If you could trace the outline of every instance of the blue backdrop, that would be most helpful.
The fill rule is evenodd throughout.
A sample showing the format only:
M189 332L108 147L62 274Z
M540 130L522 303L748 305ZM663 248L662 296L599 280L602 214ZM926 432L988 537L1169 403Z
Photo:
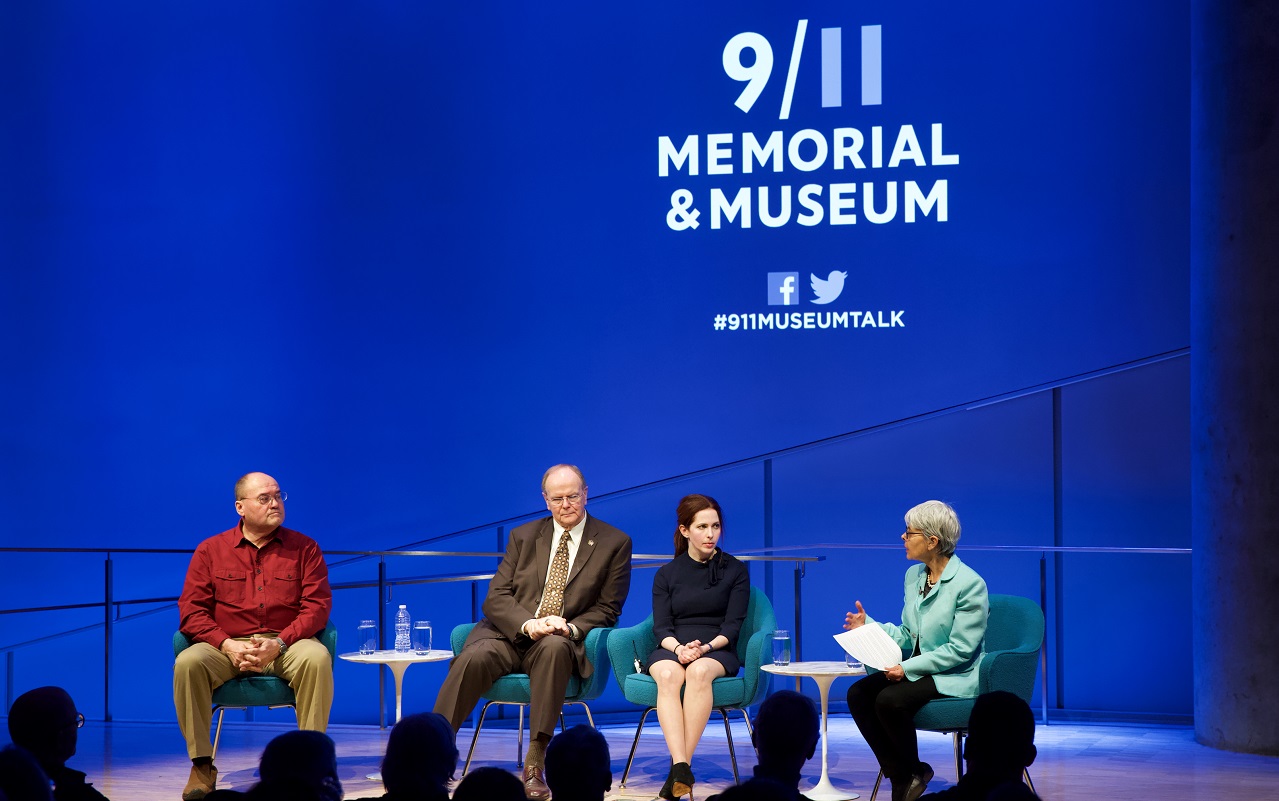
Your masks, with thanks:
M231 481L250 468L271 471L291 494L290 521L332 549L390 547L536 510L540 471L561 459L583 465L596 495L1180 350L1188 345L1188 10L1185 2L1076 3L1070 6L867 2L570 4L248 3L187 6L149 2L8 4L0 13L0 336L3 545L187 547L233 523ZM942 426L965 445L932 482L910 481L937 441L921 434L798 460L777 479L822 488L792 510L806 525L778 528L774 544L892 539L904 508L930 495L966 500L997 543L1044 543L1052 537L1052 410L1038 403ZM1068 544L1124 544L1146 509L1177 510L1185 499L1185 370L1155 370L1087 393L1066 410ZM0 594L6 608L98 590L50 581L63 567L27 563ZM637 550L666 549L673 490L634 514ZM184 562L138 570L137 592L176 592ZM1150 707L1175 713L1189 710L1189 672ZM1135 466L1113 461L1139 444L1133 420L1158 423ZM900 476L888 495L849 488L852 477ZM1156 544L1188 545L1188 521L1177 513ZM646 585L639 584L626 615L643 617ZM1086 576L1129 575L1131 568L1100 564ZM25 638L0 620L0 646ZM1025 507L1028 531L1001 515Z

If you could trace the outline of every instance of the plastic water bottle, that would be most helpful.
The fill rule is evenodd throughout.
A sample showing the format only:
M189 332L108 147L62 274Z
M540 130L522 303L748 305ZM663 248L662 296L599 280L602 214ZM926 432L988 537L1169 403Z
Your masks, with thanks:
M401 604L396 615L394 649L398 653L408 653L411 649L411 620L405 604Z

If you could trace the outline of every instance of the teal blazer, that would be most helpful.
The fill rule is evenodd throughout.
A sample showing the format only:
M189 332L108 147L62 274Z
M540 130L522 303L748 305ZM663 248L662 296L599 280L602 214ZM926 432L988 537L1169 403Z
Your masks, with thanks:
M907 679L914 681L926 675L933 675L938 692L951 697L975 697L978 693L978 667L984 652L983 645L989 611L987 586L983 579L956 555L952 555L937 585L925 597L921 595L928 574L924 564L913 565L906 571L904 585L905 598L901 625L876 623L902 647L902 665ZM917 641L920 654L913 657ZM867 622L873 622L868 614Z

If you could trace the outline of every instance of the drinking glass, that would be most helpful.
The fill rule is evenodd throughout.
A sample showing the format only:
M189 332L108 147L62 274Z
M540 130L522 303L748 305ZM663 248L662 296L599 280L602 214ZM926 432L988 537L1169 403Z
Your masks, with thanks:
M357 629L357 645L360 654L373 654L377 649L377 629L375 621L371 620L362 620Z
M425 655L431 650L432 640L432 626L430 621L426 620L419 620L414 622L412 632L412 646L415 653L419 655Z
M791 660L791 644L789 632L785 630L778 629L773 632L773 665L784 666L789 665Z
M855 670L862 669L863 667L862 663L851 654L845 651L845 663L848 668Z

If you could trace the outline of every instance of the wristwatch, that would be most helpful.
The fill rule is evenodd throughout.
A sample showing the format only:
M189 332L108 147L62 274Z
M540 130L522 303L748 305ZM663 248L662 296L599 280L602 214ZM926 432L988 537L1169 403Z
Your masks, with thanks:
M275 640L279 647L279 653L284 654L287 650L288 646L280 637L276 637Z

